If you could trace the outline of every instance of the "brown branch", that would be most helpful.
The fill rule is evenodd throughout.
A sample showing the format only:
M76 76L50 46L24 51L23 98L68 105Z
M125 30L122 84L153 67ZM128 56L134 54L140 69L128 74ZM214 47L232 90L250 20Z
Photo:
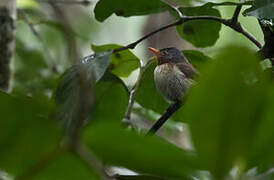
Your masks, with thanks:
M52 2L56 4L72 5L79 4L79 5L88 6L92 4L91 1L87 0L73 1L75 0L53 0L55 1L49 0L36 0L37 2L42 3L52 3Z
M84 144L80 143L74 148L74 150L75 154L79 156L81 160L85 162L85 163L91 171L95 171L100 178L100 179L104 180L108 180L111 179L104 170L102 163L96 158L96 157Z
M235 10L231 21L233 21L230 23L235 24L238 22L238 18L241 10L242 9L242 5L238 5Z
M123 47L115 49L114 50L113 52L115 53L128 49L134 49L139 43L153 35L159 32L174 26L181 25L186 22L190 21L201 20L210 20L215 21L221 23L242 34L252 42L259 48L263 47L262 46L256 39L256 38L246 31L239 22L235 23L233 23L232 19L224 19L219 17L211 16L183 16L178 20L172 23L162 27L154 31L153 31L142 37L138 40Z
M159 119L151 128L148 132L147 135L154 135L162 126L183 104L182 101L177 101L176 103L172 104L168 107L166 111Z

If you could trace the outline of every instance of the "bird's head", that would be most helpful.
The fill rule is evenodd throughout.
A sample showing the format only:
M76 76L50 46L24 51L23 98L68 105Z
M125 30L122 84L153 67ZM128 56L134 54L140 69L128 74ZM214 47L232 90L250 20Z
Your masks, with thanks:
M174 47L166 48L160 50L150 47L149 46L149 50L157 57L158 65L160 65L166 63L178 63L185 62L187 61L185 57L183 56L182 52L175 48Z

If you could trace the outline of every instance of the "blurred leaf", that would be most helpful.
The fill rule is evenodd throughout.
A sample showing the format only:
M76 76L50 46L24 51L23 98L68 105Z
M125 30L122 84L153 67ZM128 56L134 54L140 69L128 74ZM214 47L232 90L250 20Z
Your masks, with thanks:
M244 15L253 16L254 16L259 19L274 19L274 1L272 0L255 0L253 5L252 7L247 9L244 11ZM272 25L273 27L273 24Z
M13 96L0 92L0 107L1 111L0 132L0 169L4 170L13 175L19 175L34 165L46 154L54 149L58 145L61 138L61 133L55 121L47 119L48 113L50 111L51 107L50 103L45 99L36 100L28 97Z
M105 72L109 64L110 60L111 51L106 52L96 53L86 57L79 63L74 65L64 73L56 90L55 94L55 98L57 102L60 106L60 111L58 114L58 116L61 121L62 126L66 133L70 134L75 127L77 126L77 122L83 120L87 119L92 109L93 95L93 87L95 83L101 79Z
M219 33L221 29L221 24L218 22L216 22L208 20L195 20L197 21L192 21L184 23L183 25L177 26L177 30L180 36L184 39L191 43L196 47L205 47L214 45L216 41L217 41L219 37ZM212 6L207 4L203 6L193 7L181 7L180 10L184 15L191 16L200 16L205 15L210 16L221 17L221 16L220 12L216 9L212 8Z
M85 163L73 154L66 152L68 153L64 153L51 162L44 168L40 171L32 178L29 179L34 180L60 180L64 179L69 180L73 180L77 179L82 180L99 180L99 178L88 168Z
M184 107L184 114L190 126L191 135L195 148L199 156L212 173L216 179L222 179L232 167L236 163L242 163L250 147L259 116L262 111L262 103L265 98L265 94L267 86L263 78L263 74L260 68L259 60L254 56L254 52L250 52L248 49L241 47L228 48L219 54L216 60L201 72L200 80L195 87L193 87L189 94L188 100Z
M118 175L114 177L118 180L166 180L166 178L159 177L155 176L145 175Z
M120 124L125 114L126 109L128 102L129 95L126 87L122 81L114 75L108 72L106 72L102 79L96 84L95 89L95 99L92 116L92 118L91 116L92 122L97 121L97 122L106 121L114 121L119 123Z
M274 87L272 84L272 89L271 87L268 93L265 93L269 96L268 97L262 108L264 109L264 113L262 117L263 118L257 119L258 122L256 132L254 136L255 137L254 142L251 147L249 151L248 168L250 168L257 167L260 173L264 172L273 167L274 163L274 154L273 150L274 146L274 132L273 134L274 120L273 122L274 114L273 110L274 106Z
M112 73L120 77L128 77L131 73L133 71L140 67L140 61L130 50L126 50L118 53L112 54L111 58L111 62L110 67L112 71ZM100 52L110 50L112 50L116 48L120 48L122 46L114 44L113 44L110 44L106 45L98 46L92 45L92 50L94 50L96 52Z
M39 4L34 0L19 0L17 4L18 8L23 8L38 9L39 8Z
M183 178L190 174L196 166L195 156L164 141L155 137L141 136L138 135L134 132L130 132L123 130L118 126L108 123L87 127L84 133L84 140L96 155L107 165L122 166L133 170L139 172L147 174L156 175L162 177L181 177Z
M128 17L130 16L145 15L165 11L169 9L168 5L159 0L148 0L150 1L144 0L137 0L139 1L133 0L99 0L96 5L94 10L95 16L97 20L102 22L109 17L114 13L118 16Z
M154 83L154 70L156 66L156 62L153 62L145 71L139 88L136 94L136 99L139 104L145 108L150 109L160 114L164 114L163 113L168 106L168 104L158 92ZM203 67L203 66L210 58L202 53L198 51L194 50L184 50L183 53L189 61L191 63L199 70ZM176 112L174 117L173 115L174 120L177 120L182 119L181 117L176 115L177 114Z

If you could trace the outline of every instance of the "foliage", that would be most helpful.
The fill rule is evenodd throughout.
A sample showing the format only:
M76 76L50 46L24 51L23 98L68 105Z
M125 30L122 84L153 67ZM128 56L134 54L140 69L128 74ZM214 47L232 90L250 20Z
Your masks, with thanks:
M157 91L155 87L153 73L157 63L154 58L146 64L132 51L143 39L127 46L112 43L99 45L89 38L96 35L97 27L87 34L95 22L88 28L77 19L71 22L65 16L61 16L61 21L56 21L46 13L50 6L56 17L62 12L56 2L45 8L39 1L22 0L18 5L24 13L19 11L15 44L13 89L10 93L0 92L0 108L1 112L0 129L0 180L3 171L18 179L44 180L75 179L136 179L273 179L273 174L268 172L274 167L274 101L273 66L269 69L263 68L260 62L264 57L257 56L255 50L242 45L237 45L216 49L216 56L209 58L206 46L215 49L214 45L219 38L222 24L242 34L254 43L251 36L245 31L237 20L239 15L236 10L232 19L222 19L219 6L249 6L244 10L243 15L253 16L259 20L269 47L274 44L269 37L273 37L273 1L259 0L242 2L228 1L197 3L201 1L177 0L189 6L180 6L177 11L169 4L159 0L100 0L95 4L94 13L96 20L102 22L106 20L113 14L125 18L133 16L147 15L167 11L174 17L175 21L170 27L176 27L179 36L193 45L194 49L181 51L200 73L195 78L196 82L189 91L183 107L176 112L164 126L169 128L168 133L164 129L153 137L143 134L165 111L169 105ZM89 44L94 52L78 61L72 58L78 55L72 51ZM169 138L178 132L182 133L189 132L186 136L192 146L187 148ZM110 167L123 167L138 173L131 176L120 174L106 176ZM138 69L139 74L134 86L126 80ZM130 119L128 129L120 124ZM120 30L122 39L124 30L122 26ZM82 18L89 19L90 13ZM271 30L266 33L265 27ZM143 122L147 123L144 129Z

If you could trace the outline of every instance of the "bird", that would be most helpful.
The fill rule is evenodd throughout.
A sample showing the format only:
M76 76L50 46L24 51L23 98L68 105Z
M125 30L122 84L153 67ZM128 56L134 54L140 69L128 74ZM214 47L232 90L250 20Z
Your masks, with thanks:
M163 48L159 50L151 47L147 48L156 56L157 61L157 65L154 71L154 80L156 88L168 103L175 103L182 100L182 99L188 91L189 87L195 84L194 77L200 73L194 68L194 67L187 59L181 51L174 47Z

